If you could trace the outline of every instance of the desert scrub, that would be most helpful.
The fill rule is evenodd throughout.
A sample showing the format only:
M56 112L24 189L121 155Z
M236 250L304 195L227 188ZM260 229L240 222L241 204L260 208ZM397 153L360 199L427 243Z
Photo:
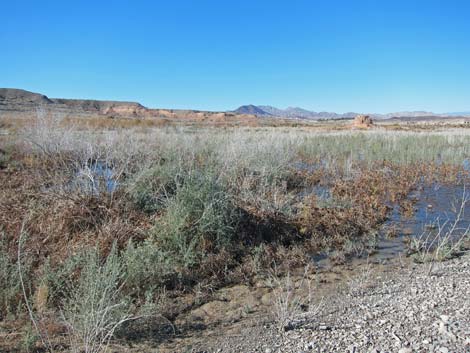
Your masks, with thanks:
M177 185L181 183L185 175L185 169L176 158L169 160L162 158L154 162L154 165L144 168L140 171L127 182L127 191L137 208L147 213L152 213L161 210L165 205L165 201L174 195L177 189Z
M164 256L151 244L144 243L138 246L130 242L127 248L119 252L115 243L106 256L97 246L84 249L67 258L61 263L52 265L49 258L40 270L34 294L30 301L32 323L39 325L39 330L44 346L53 349L47 343L51 334L48 327L41 324L44 320L49 320L50 315L57 314L56 324L64 328L69 344L68 349L73 352L103 352L116 333L125 337L131 329L128 324L132 321L146 317L160 317L158 307L164 287L162 281L172 272L173 266L168 263L169 257Z
M35 273L43 273L35 288L46 288L39 297L48 311L62 312L74 347L78 350L106 345L115 323L133 317L166 290L177 296L180 290L190 292L196 280L203 288L214 288L230 281L247 280L251 272L262 273L276 262L284 274L310 260L312 252L330 249L339 258L373 249L375 238L368 237L388 215L390 205L404 200L417 183L425 183L424 176L433 175L434 180L454 174L470 154L470 135L466 133L426 133L371 131L363 132L318 132L300 129L250 128L225 129L182 127L119 130L79 130L72 125L29 126L26 145L20 145L22 154L28 157L22 170L0 169L0 222L9 233L18 226L19 215L34 207L35 217L28 230L33 236L26 245L28 254L39 254L32 260L39 267L49 255L51 264ZM278 320L284 328L296 321L305 302L298 297L288 279L279 285L277 305ZM13 293L2 296L2 303L9 303L5 313L22 307L14 256L1 257L1 279ZM111 170L117 186L113 193L95 186L97 162ZM91 189L69 187L78 174L84 177ZM88 250L67 259L70 254L96 243L100 244L100 256ZM10 254L14 251L16 241L5 246ZM107 313L102 322L96 319L99 312ZM117 242L118 249L110 250L113 241ZM448 253L447 247L441 246L441 253ZM324 189L324 195L316 195Z
M148 240L140 244L135 244L130 240L125 250L121 252L121 255L126 276L126 280L124 284L123 290L131 296L142 302L145 298L153 297L160 290L177 275L174 257L158 248L152 241Z
M21 270L26 292L29 297L32 291L32 286L31 271L32 267L31 261L27 258L16 259L9 251L9 247L4 233L0 233L0 316L0 320L8 316L15 316L24 312L24 301L18 265L18 261L22 261Z
M12 159L11 154L11 149L9 148L1 148L0 146L0 170L3 169L7 168L8 164L10 163Z
M175 195L167 200L164 213L156 222L151 232L155 241L163 251L170 253L185 267L193 266L206 251L215 251L229 244L238 223L239 213L230 195L212 174L196 171L187 177L183 184L177 186Z
M26 326L24 333L23 331L21 342L20 340L19 347L21 352L26 352L28 353L37 351L36 349L36 345L39 340L39 337L32 327L30 323Z
M47 297L44 305L52 309L59 309L63 300L74 285L74 283L80 273L80 269L84 266L88 258L86 254L88 251L83 250L64 259L64 261L53 266L50 257L46 259L40 270L40 274L39 283L47 289Z
M121 328L126 322L148 315L148 313L140 312L131 297L123 291L123 286L126 280L126 273L123 259L119 256L115 246L103 262L100 258L98 249L88 251L84 254L83 263L79 277L72 287L67 290L61 306L62 316L67 328L71 351L91 353L105 351L111 339L117 330ZM150 310L150 306L143 302L142 309Z

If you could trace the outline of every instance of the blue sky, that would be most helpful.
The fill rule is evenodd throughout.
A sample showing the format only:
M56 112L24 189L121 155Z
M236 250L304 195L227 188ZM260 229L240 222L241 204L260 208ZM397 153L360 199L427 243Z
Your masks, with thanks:
M222 0L158 1L22 1L2 1L0 9L0 87L22 88L55 97L127 100L138 101L149 107L184 108L215 110L231 110L243 104L265 104L279 107L296 106L319 111L386 112L408 110L428 110L439 112L470 110L470 2L463 0L303 1L226 1Z

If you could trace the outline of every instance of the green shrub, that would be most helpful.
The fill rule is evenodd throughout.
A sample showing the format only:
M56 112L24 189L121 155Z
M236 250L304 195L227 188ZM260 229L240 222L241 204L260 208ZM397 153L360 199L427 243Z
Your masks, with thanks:
M30 322L23 333L21 341L19 343L19 348L21 352L34 352L36 344L39 339L38 335L37 335Z
M114 246L112 250L104 262L100 262L99 251L95 249L84 253L84 262L79 277L74 286L69 289L63 302L62 311L63 317L67 327L72 351L91 353L104 351L116 330L126 322L135 318L135 309L133 301L122 290L125 279L125 272L123 263Z
M126 276L125 289L128 294L141 300L145 298L153 297L161 288L169 277L175 274L175 265L173 257L169 254L164 252L157 248L153 242L147 241L140 245L136 245L131 242L128 243L127 248L123 251L121 255Z
M197 259L207 250L216 250L228 244L231 240L238 221L239 213L233 202L231 197L213 175L206 173L193 172L177 189L175 196L167 200L165 212L155 225L153 231L156 242L163 250L173 254L184 267L188 267L196 263Z
M174 194L178 184L183 177L182 169L176 161L169 161L167 162L162 162L150 168L145 168L139 173L129 183L127 189L133 201L139 209L148 213L152 213L161 209L164 205L166 199Z
M0 319L10 315L16 315L23 311L24 307L24 303L19 271L17 260L9 253L7 240L4 234L0 232ZM25 284L25 288L28 296L32 292L31 287L32 287L30 274L31 270L31 260L23 260L21 268L23 280Z
M13 160L13 156L15 149L16 148L12 145L8 144L0 147L0 169L4 169L8 167L8 166L12 164L16 164L17 163Z
M42 275L40 281L46 285L48 289L48 296L47 304L54 307L58 306L64 297L72 287L75 275L77 274L84 265L88 259L85 250L67 258L64 262L57 266L52 267L48 258L41 269Z

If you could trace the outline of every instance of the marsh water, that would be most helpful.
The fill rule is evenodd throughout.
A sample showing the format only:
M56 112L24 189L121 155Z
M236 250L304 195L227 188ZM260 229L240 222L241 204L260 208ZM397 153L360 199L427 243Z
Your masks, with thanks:
M429 235L429 239L441 229L441 234L446 234L455 225L451 238L457 239L470 229L470 190L466 189L464 185L443 185L437 183L430 185L422 185L409 194L407 200L412 203L412 208L405 209L398 204L390 204L391 210L386 221L380 226L375 252L367 256L375 261L383 262L397 257L407 251L407 240L411 238L424 238ZM69 187L77 188L86 193L114 192L118 187L116 172L108 163L101 161L92 161L77 171ZM299 201L306 196L314 194L324 207L328 207L338 202L333 200L332 192L328 186L318 185L313 185L301 191L298 195ZM299 162L293 166L298 170L311 172L322 168L325 165ZM312 256L315 263L319 266L328 266L330 261L328 254L323 253ZM465 159L462 166L464 171L470 171L470 159Z
M432 234L437 234L441 228L441 235L447 234L453 229L450 239L456 240L461 237L467 230L470 226L470 203L465 201L469 197L469 193L463 185L445 185L436 184L428 186L421 187L410 194L408 198L414 202L414 206L412 212L407 212L401 209L401 207L395 204L389 218L382 227L381 232L381 241L379 242L378 255L383 258L396 256L397 252L401 252L405 250L405 245L403 240L407 237L420 237L424 238L429 234L431 234L430 238L433 238ZM395 233L394 236L390 236L390 232Z
M118 185L116 178L116 173L111 165L103 161L91 161L77 171L73 179L70 184L70 187L81 191L88 194L96 194L103 192L112 193L117 189Z
M408 196L408 200L413 202L413 209L405 210L397 204L394 205L385 223L380 226L377 246L375 252L369 255L361 255L375 262L386 262L407 252L407 242L410 238L435 240L441 228L440 237L445 236L451 232L450 241L458 241L470 228L470 191L466 189L464 185L446 185L435 184L420 187ZM313 259L318 267L331 267L331 262L327 254L315 254Z

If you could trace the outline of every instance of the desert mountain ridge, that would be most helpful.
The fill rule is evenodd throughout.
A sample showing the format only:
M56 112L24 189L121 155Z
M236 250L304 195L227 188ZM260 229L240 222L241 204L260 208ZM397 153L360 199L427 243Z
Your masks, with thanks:
M28 91L22 89L4 88L0 88L0 116L21 117L30 117L42 112L57 114L68 117L89 117L128 118L147 118L182 119L214 122L232 119L252 120L257 119L255 115L243 114L236 114L232 112L211 112L195 110L171 109L154 109L148 108L137 102L80 99L50 98L45 95Z
M272 116L276 117L302 119L310 119L314 120L319 119L352 119L358 115L364 113L352 112L343 113L327 112L323 111L319 112L311 111L297 107L289 107L285 109L280 109L272 106L264 105L255 105L251 104L242 106L233 111L239 114L247 113L256 115L262 117L267 117ZM441 113L437 113L425 111L403 111L384 114L374 113L368 113L364 114L376 119L407 118L442 117L470 117L470 112Z
M0 88L0 116L6 114L15 115L31 115L43 110L50 112L74 116L104 116L111 117L144 118L193 119L204 120L231 119L238 117L254 119L259 118L274 118L314 120L325 119L351 119L360 114L355 112L340 113L330 112L316 112L297 107L290 107L282 109L267 105L243 105L233 111L217 112L175 109L154 109L146 107L137 102L79 99L51 98L43 94L31 92L23 89L5 88ZM367 113L374 119L408 118L445 117L470 117L470 112L437 114L432 112L420 111L400 112L384 114Z

